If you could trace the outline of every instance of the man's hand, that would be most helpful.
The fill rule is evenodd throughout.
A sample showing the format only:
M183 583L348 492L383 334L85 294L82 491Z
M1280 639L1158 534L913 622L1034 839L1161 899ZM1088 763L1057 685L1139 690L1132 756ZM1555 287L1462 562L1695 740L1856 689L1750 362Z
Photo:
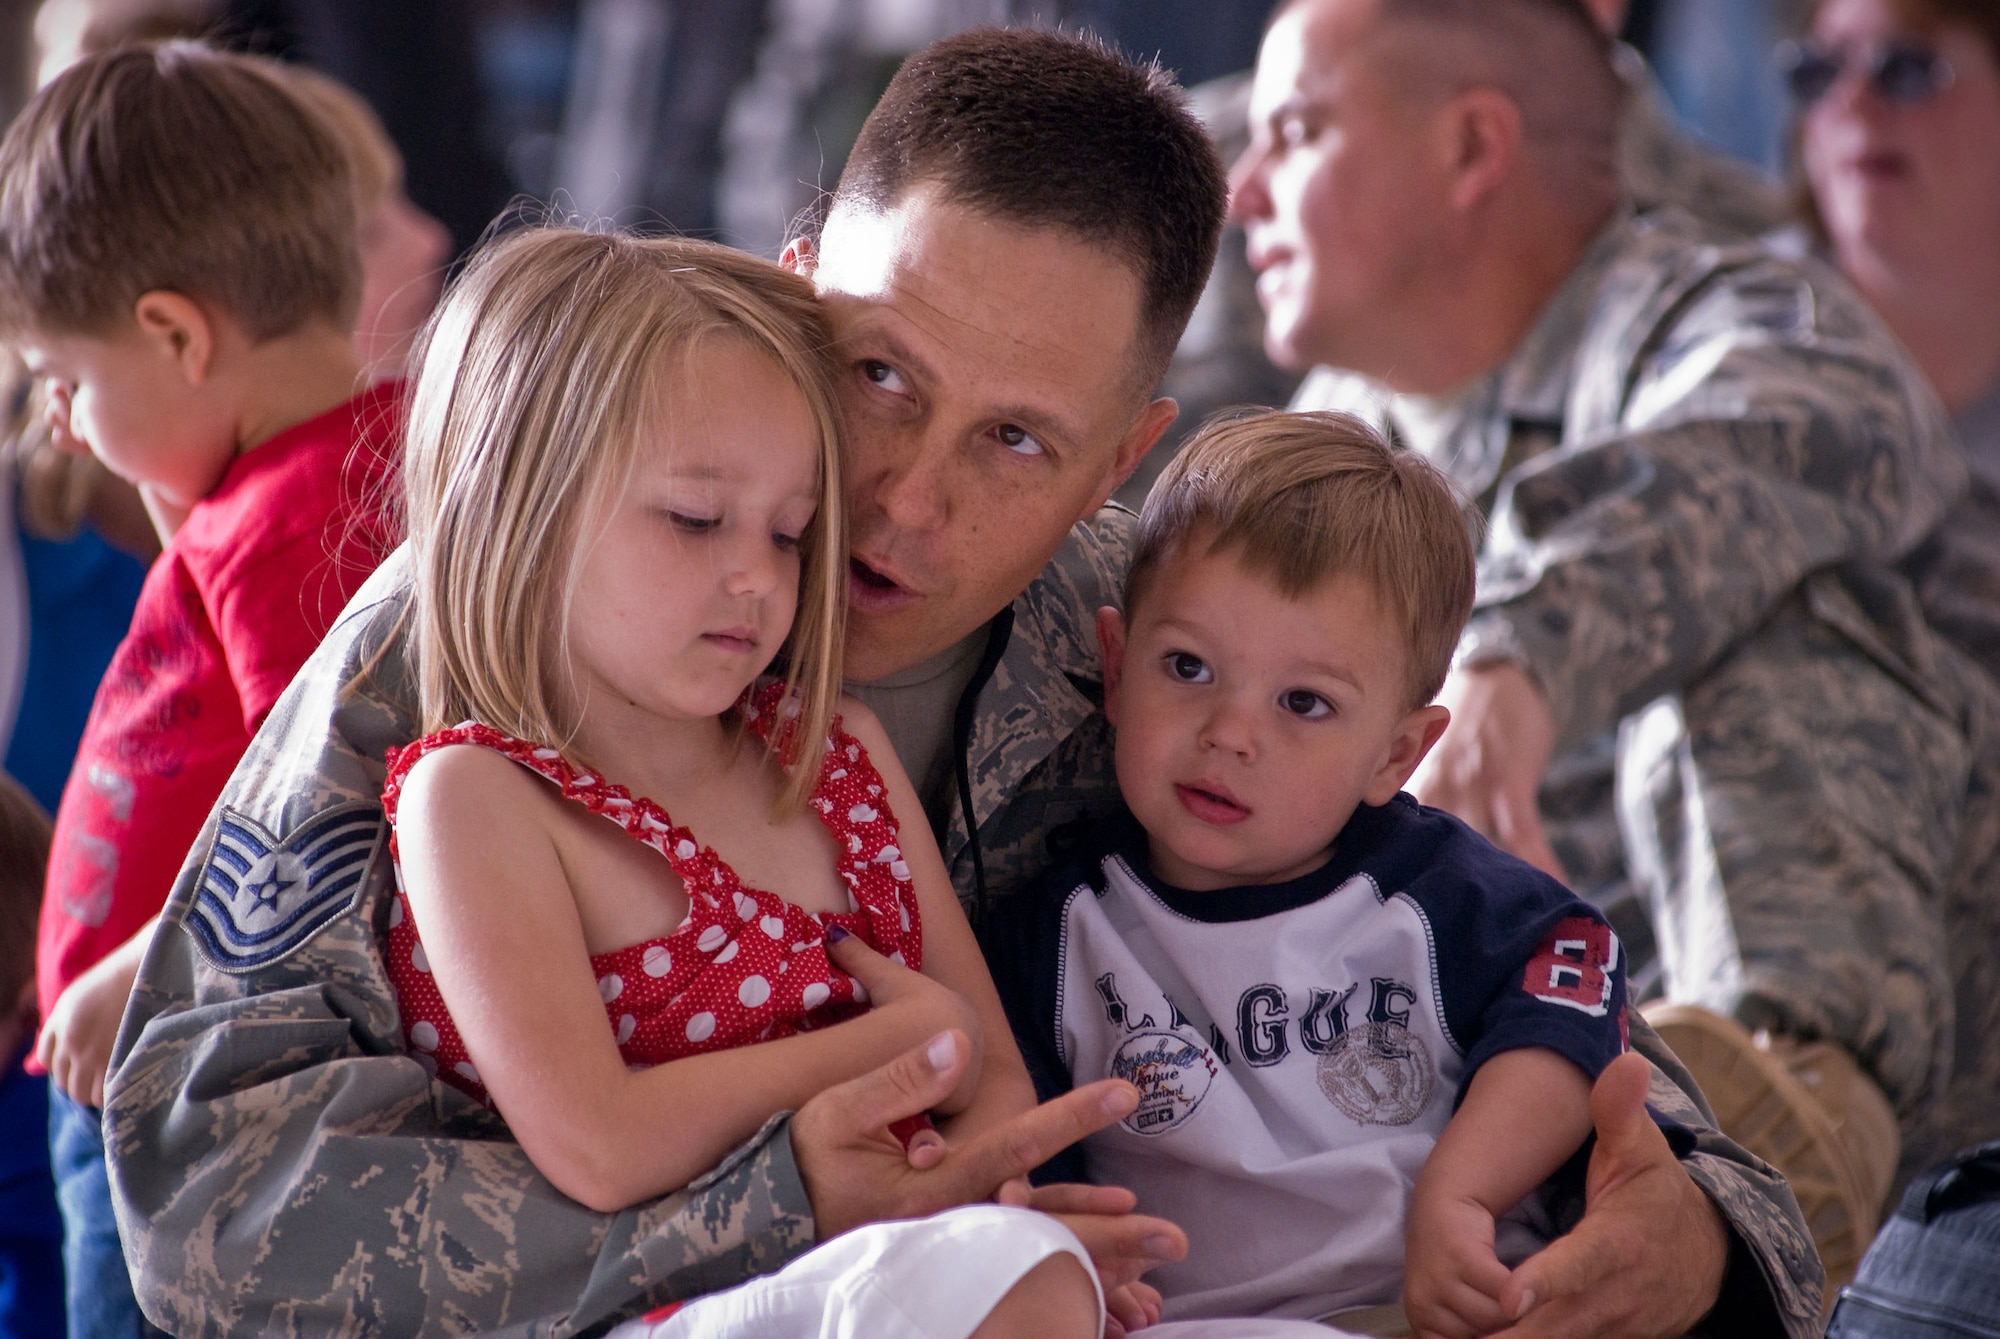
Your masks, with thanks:
M1644 1057L1629 1053L1608 1066L1593 1088L1591 1104L1597 1139L1587 1170L1585 1216L1575 1229L1517 1267L1499 1298L1503 1313L1521 1318L1515 1326L1498 1333L1508 1339L1664 1339L1685 1334L1714 1304L1720 1292L1728 1253L1727 1229L1717 1208L1683 1170L1643 1106L1651 1070Z
M1506 850L1559 878L1565 877L1538 814L1537 793L1553 752L1554 718L1540 687L1519 666L1501 662L1452 671L1437 701L1450 709L1451 722L1411 779L1410 789L1421 803L1448 810Z
M931 1108L956 1086L967 1062L967 1038L949 1030L873 1072L821 1092L797 1111L791 1128L794 1151L822 1241L864 1223L928 1215L954 1206L991 1200L1002 1183L1022 1176L1072 1143L1131 1114L1138 1104L1137 1090L1119 1080L1105 1080L1078 1088L948 1150L929 1168L913 1168L889 1125ZM1185 1254L1187 1240L1172 1223L1100 1207L1076 1218L1063 1216L1073 1229L1087 1216L1089 1235L1077 1233L1103 1273L1109 1267L1120 1277Z

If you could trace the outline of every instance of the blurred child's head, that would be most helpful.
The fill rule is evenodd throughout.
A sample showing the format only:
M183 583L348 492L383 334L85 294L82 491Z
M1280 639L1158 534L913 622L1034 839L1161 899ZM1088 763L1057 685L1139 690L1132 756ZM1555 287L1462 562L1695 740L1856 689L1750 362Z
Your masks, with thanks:
M1107 710L1117 728L1117 770L1126 801L1151 836L1156 871L1170 882L1197 889L1283 881L1318 868L1358 803L1383 804L1400 789L1449 720L1443 708L1432 706L1473 603L1474 555L1469 527L1449 482L1422 458L1392 449L1362 421L1342 414L1260 414L1210 425L1170 463L1147 501L1125 592L1125 611L1099 614L1106 655Z
M173 41L86 56L37 94L0 142L0 330L47 385L57 433L89 449L119 474L189 503L207 494L235 454L249 390L216 375L218 350L257 347L312 331L350 331L360 280L353 197L345 155L325 124L286 89L265 61Z
M415 338L440 296L445 265L452 253L452 238L442 223L413 203L405 193L403 158L368 102L342 83L307 67L286 65L274 67L307 105L324 118L346 153L354 188L358 242L363 276L355 328L356 352L372 380L403 375Z
M11 776L0 772L0 1067L9 1063L32 1027L35 995L35 964L38 918L51 842L51 823L34 800Z
M209 36L223 18L223 0L43 0L33 18L33 33L36 49L36 87L44 85L87 54L137 42Z
M649 684L610 684L668 712L722 712L779 648L757 612L790 605L789 593L736 587L735 562L750 551L764 581L780 569L796 587L796 615L776 630L800 705L797 740L822 739L839 692L845 542L840 508L837 411L828 359L830 336L808 281L718 244L539 228L506 235L477 255L444 298L420 346L406 442L405 499L416 589L412 614L424 730L475 719L522 738L568 746L631 637L664 621ZM801 803L817 777L798 767L790 796Z

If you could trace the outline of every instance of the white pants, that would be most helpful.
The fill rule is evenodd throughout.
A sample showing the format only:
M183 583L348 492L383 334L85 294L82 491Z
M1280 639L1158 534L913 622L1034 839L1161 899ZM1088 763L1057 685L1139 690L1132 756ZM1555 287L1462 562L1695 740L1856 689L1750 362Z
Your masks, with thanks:
M691 1301L666 1319L629 1321L612 1330L607 1339L720 1339L745 1335L771 1339L965 1339L1015 1284L1041 1261L1065 1252L1078 1259L1096 1286L1096 1272L1078 1239L1056 1219L1027 1209L985 1204L956 1208L926 1219L875 1224L850 1231L806 1253L779 1272Z

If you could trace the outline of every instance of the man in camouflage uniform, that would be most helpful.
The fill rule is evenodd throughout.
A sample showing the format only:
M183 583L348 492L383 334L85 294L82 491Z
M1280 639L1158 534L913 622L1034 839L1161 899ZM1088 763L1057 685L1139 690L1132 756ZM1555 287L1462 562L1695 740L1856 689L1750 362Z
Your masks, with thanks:
M1978 888L1992 888L1992 682L1927 624L1902 566L1965 487L1964 467L1928 389L1859 299L1822 269L1793 265L1675 209L1635 210L1613 171L1618 85L1579 8L1538 0L1420 6L1393 0L1311 0L1274 26L1259 64L1256 141L1235 171L1235 212L1246 221L1276 357L1322 366L1294 404L1357 411L1448 470L1486 521L1478 606L1445 696L1456 719L1417 780L1421 797L1450 806L1516 851L1599 891L1631 880L1652 915L1666 995L1687 1004L1668 1035L1724 1115L1786 1153L1830 1272L1849 1270L1866 1244L1896 1165L1896 1107L1918 1167L1947 1143L1993 1132L1991 1043L1994 997L1977 948L1995 940ZM1428 135L1462 147L1420 190L1398 196L1368 178L1368 162ZM1456 69L1418 92L1398 81L1415 42ZM1566 69L1560 84L1508 53L1515 41ZM1400 287L1373 279L1406 271L1414 238L1422 273Z
M106 1109L115 1185L141 1299L182 1335L339 1332L568 1334L777 1267L815 1240L870 1217L905 1216L988 1194L1015 1166L1130 1111L1117 1091L1037 1108L1008 1139L952 1150L936 1173L912 1174L878 1142L897 1090L920 1109L930 1092L910 1072L865 1076L774 1122L688 1189L617 1215L594 1214L556 1194L488 1114L433 1083L406 1057L380 955L391 898L377 803L382 751L416 732L398 617L404 597L392 559L273 712L171 897L121 1037ZM818 245L795 244L792 263L813 271L843 340L855 572L849 663L877 698L889 686L887 721L928 798L961 894L975 906L1032 878L1044 830L1113 801L1091 615L1121 583L1132 518L1094 507L1164 427L1172 408L1146 394L1136 269L1076 225L1026 223L957 186L862 181L844 185ZM1790 1196L1769 1171L1710 1130L1686 1077L1640 1023L1634 1039L1666 1067L1648 1094L1654 1106L1702 1133L1700 1150L1680 1165L1636 1106L1602 1113L1589 1197L1568 1207L1582 1223L1550 1257L1544 1296L1583 1288L1693 1320L1718 1302L1715 1332L1764 1333L1817 1302L1809 1247ZM1102 158L1074 148L1101 116L1102 92L1026 115L1004 95L1022 80L1020 57L990 62L996 135L1037 183L1065 165L1102 187ZM1035 1202L1064 1210L1100 1262L1128 1275L1174 1250L1170 1227L1116 1211L1120 1202L1052 1187ZM204 875L248 834L309 891L262 931ZM1222 210L1219 168L1178 134L1176 151L1135 156L1164 163L1199 220L1190 305ZM367 862L321 869L305 836L351 819L371 825ZM1566 1325L1560 1304L1541 1311L1522 1334L1656 1334L1642 1325ZM1030 123L1076 157L1007 138ZM1026 49L1032 71L1062 63L1040 44Z
M1263 319L1240 225L1233 222L1225 230L1214 271L1161 388L1181 405L1181 416L1116 497L1136 510L1180 443L1214 412L1241 405L1275 405L1287 402L1300 384L1300 374L1273 365L1263 348ZM1618 165L1628 198L1641 209L1672 203L1728 231L1754 237L1784 226L1790 211L1778 185L1749 165L1702 145L1679 127L1651 66L1639 51L1621 43L1613 47L1614 66L1628 91L1619 137ZM1249 72L1209 80L1190 90L1191 105L1212 135L1225 161L1235 161L1248 144ZM1590 10L1609 34L1620 31L1628 0L1590 0Z

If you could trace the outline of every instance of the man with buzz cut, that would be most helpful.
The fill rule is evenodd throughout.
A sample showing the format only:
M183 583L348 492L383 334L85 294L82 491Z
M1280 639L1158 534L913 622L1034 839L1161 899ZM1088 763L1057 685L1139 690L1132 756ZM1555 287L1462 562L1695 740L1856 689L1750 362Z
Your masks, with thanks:
M1712 1101L1720 1123L1791 1177L1834 1285L1853 1272L1897 1175L1899 1135L1908 1169L1996 1133L2000 999L1981 960L1995 941L1995 683L1928 623L1902 565L1965 489L1965 469L1932 394L1877 319L1829 272L1784 261L1671 207L1636 207L1615 170L1621 94L1604 35L1582 0L1295 0L1268 30L1255 79L1252 146L1233 171L1233 212L1245 224L1274 359L1313 372L1294 405L1352 409L1448 470L1487 520L1477 605L1443 696L1455 719L1415 780L1417 793L1586 890L1630 880L1651 915L1666 1003L1648 1014Z
M918 782L962 898L977 910L1026 886L1045 862L1044 833L1115 802L1093 615L1115 599L1128 560L1132 517L1101 505L1175 414L1153 390L1209 268L1225 202L1221 167L1170 79L1076 37L991 29L940 42L906 62L862 133L820 234L787 250L827 300L841 346L852 564L848 667ZM688 1189L618 1215L595 1214L553 1192L491 1115L437 1086L407 1057L377 946L391 887L380 855L350 898L269 962L237 962L197 944L183 929L213 834L191 854L139 979L107 1098L114 1179L142 1301L182 1334L352 1331L569 1335L771 1270L850 1225L1004 1195L1059 1213L1090 1249L1106 1281L1124 1281L1186 1249L1178 1228L1136 1213L1115 1188L1001 1186L1084 1134L1129 1115L1137 1096L1123 1083L1092 1083L915 1172L884 1130L948 1089L920 1052L774 1120ZM1547 1296L1612 1290L1636 1300L1645 1323L1570 1329L1565 1334L1676 1334L1710 1310L1752 1332L1794 1298L1805 1238L1784 1185L1711 1129L1685 1076L1641 1025L1633 1037L1656 1061L1651 1104L1696 1132L1699 1148L1680 1163L1638 1105L1602 1103L1589 1188L1565 1182L1569 1237L1544 1254ZM223 797L222 808L282 835L332 810L377 806L384 749L411 737L413 708L395 631L403 597L394 558L294 684ZM1631 1248L1664 1230L1677 1249Z

